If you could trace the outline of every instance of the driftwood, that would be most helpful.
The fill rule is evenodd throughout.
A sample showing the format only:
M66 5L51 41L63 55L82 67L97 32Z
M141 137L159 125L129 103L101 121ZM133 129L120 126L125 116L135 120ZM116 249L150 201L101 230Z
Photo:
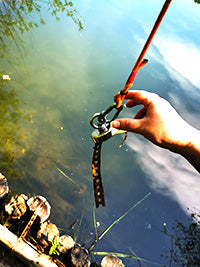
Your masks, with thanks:
M32 245L27 242L24 242L21 238L19 241L19 238L11 232L5 227L1 225L0 226L0 242L3 244L13 252L15 253L17 257L22 258L20 259L26 263L32 264L32 266L43 267L57 267L57 265L52 261L51 257L45 254L40 253L35 249L32 246Z

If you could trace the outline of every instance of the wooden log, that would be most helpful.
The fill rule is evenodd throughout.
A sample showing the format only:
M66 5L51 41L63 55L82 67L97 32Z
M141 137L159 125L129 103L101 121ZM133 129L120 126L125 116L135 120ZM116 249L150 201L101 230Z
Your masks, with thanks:
M14 252L16 256L20 258L23 262L30 264L32 265L30 266L45 267L59 267L52 260L50 256L46 255L47 254L40 253L35 249L27 242L24 242L21 238L20 241L16 235L15 235L5 227L0 224L0 242L13 252Z
M46 199L42 196L36 196L34 197L30 197L32 198L28 199L27 204L30 210L37 214L35 215L38 216L39 216L41 221L42 222L46 221L50 215L50 210L51 208L49 204Z
M85 248L81 247L77 247L73 249L72 248L71 257L71 267L89 267L90 263L90 258L89 253Z
M19 219L26 211L27 210L26 201L29 198L26 195L22 194L18 195L16 195L11 197L10 201L5 206L5 210L8 215L13 219Z
M7 184L7 180L0 172L0 200L5 198L9 191L8 182Z
M30 219L28 223L24 229L20 236L21 239L24 239L34 222L35 221L37 216L40 217L40 221L42 222L46 220L49 217L50 213L50 206L49 204L44 197L40 196L30 198L27 202L27 206L28 205L30 210L33 211L33 214Z
M60 235L59 242L62 245L58 247L58 251L63 254L67 253L67 251L73 248L74 248L75 242L71 236L67 235L62 235L61 237Z
M37 237L40 243L45 247L46 247L50 244L52 240L60 238L59 237L59 231L56 225L52 223L48 222L46 222L42 224L40 229L37 234Z

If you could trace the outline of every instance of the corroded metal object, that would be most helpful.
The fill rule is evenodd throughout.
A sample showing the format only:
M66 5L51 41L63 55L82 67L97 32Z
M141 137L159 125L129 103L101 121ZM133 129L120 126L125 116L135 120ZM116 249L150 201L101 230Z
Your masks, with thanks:
M148 59L143 59L146 52L155 34L158 29L161 22L172 0L166 0L149 35L147 40L133 68L123 89L117 93L114 97L115 104L113 104L104 111L100 113L96 113L91 117L90 122L91 126L96 129L91 136L94 142L99 143L100 149L102 142L107 140L115 134L121 132L113 132L118 130L111 127L111 122L117 118L119 114L123 107L122 104L125 99L126 95L133 84L138 70L148 63ZM101 203L104 207L105 205L103 189L102 181L99 186L98 183L94 182L95 198L97 208ZM92 163L93 181L102 180L100 175L95 173L97 168L100 174L100 165ZM114 108L117 110L113 117L109 121L106 117ZM100 162L100 158L98 150L94 150L94 154L93 159L96 154L99 161ZM127 131L125 137L121 145L122 146L127 137ZM95 123L95 119L97 122L99 123Z
M102 181L101 172L101 151L102 143L106 141L116 134L125 132L120 130L116 129L111 126L111 122L116 119L119 114L122 110L124 106L122 106L116 111L111 119L107 119L107 115L115 108L116 108L116 104L112 104L109 108L104 111L100 113L96 113L91 117L90 122L91 126L95 129L91 135L92 138L95 144L93 153L92 164L93 183L96 207L97 207L98 209L99 205L105 206L105 202L103 185Z
M102 180L100 167L101 165L101 150L102 142L97 142L99 143L95 143L92 162L92 168L93 180L94 192L96 205L97 209L101 203L102 206L105 206L104 192Z

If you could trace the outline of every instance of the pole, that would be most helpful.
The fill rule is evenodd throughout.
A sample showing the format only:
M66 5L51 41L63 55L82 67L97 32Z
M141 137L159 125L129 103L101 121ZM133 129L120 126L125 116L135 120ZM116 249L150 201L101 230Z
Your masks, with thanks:
M135 64L130 75L129 76L123 89L114 96L114 100L117 104L117 108L119 108L122 104L128 91L133 84L138 70L143 67L147 62L148 64L148 60L145 59L143 60L145 54L152 41L153 38L160 25L161 22L164 17L167 10L172 0L166 0L159 14L155 23L143 48Z

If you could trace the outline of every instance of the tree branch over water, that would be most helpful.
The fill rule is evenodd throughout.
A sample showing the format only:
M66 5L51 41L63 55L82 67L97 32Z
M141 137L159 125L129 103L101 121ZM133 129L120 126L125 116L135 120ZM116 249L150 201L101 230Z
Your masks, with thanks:
M23 46L23 42L20 34L27 32L37 27L42 24L45 24L45 22L41 15L42 8L46 6L51 15L55 17L56 20L60 20L59 15L64 14L68 17L70 17L78 27L79 31L83 29L82 19L78 12L74 7L72 1L62 0L48 0L44 1L36 0L18 0L20 1L12 0L4 0L0 2L0 46L1 50L0 54L0 58L5 58L9 52L8 48L13 41L20 53L21 46ZM38 15L38 19L33 19L31 15L36 15L34 14Z

